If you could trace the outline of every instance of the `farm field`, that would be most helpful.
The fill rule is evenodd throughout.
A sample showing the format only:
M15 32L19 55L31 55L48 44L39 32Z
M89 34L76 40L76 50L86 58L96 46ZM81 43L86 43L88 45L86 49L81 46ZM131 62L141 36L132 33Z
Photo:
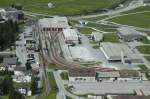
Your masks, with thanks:
M119 4L123 0L0 0L0 6L3 7L8 6L12 4L19 4L23 5L23 6L26 12L27 11L41 13L56 15L71 15L84 14L97 11L102 10L104 8L111 8ZM48 8L48 3L52 3L54 6L54 8Z

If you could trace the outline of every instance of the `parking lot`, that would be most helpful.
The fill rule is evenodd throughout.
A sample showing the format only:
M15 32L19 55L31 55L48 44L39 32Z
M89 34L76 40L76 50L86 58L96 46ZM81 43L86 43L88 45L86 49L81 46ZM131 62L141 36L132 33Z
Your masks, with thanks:
M135 82L103 82L99 83L95 82L81 82L83 83L75 82L71 84L74 86L73 92L77 94L85 94L89 93L98 94L104 94L108 93L115 94L115 93L120 94L134 93L134 91L139 92L137 93L141 93L141 91L146 95L150 95L150 82L146 81L135 81L137 82L133 81Z
M33 34L29 34L32 32L32 28L30 27L26 27L24 32L20 34L20 40L18 41L16 41L16 54L19 60L20 63L21 61L21 66L25 66L25 65L27 61L31 63L32 65L32 67L37 67L38 64L37 63L39 62L38 53L31 49L28 49L27 46L26 39L29 38L29 39L33 38L32 35ZM27 44L31 46L32 45L33 47L33 44ZM27 36L31 36L32 37L27 37Z

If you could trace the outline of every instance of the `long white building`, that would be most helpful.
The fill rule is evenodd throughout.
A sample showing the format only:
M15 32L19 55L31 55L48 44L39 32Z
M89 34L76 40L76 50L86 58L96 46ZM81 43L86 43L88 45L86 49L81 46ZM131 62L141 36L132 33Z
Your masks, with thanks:
M76 29L64 29L63 32L63 36L65 40L66 44L67 43L71 42L78 43L80 38L81 38L79 31Z
M66 17L61 17L55 16L57 17L44 18L39 20L38 24L40 31L45 32L54 32L55 33L60 32L64 31L62 30L65 29L69 27L68 21Z

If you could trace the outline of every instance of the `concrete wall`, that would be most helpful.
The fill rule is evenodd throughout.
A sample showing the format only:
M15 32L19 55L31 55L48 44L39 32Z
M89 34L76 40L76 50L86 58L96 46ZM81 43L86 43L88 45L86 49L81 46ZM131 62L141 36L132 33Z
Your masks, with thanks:
M96 82L95 77L69 77L69 81L72 82Z

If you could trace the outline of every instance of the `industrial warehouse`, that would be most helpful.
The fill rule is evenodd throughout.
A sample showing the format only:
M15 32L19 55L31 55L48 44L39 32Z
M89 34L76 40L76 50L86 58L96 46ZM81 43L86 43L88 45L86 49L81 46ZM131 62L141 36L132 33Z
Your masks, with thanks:
M79 43L79 41L81 38L79 31L76 29L64 29L63 32L63 36L65 40L65 43L77 43L75 44Z
M135 80L138 81L142 80L141 76L141 72L133 70L116 70L107 68L103 69L105 68L94 69L96 68L73 68L75 69L70 69L69 72L69 81L72 82L107 82L122 81L131 81Z
M113 43L105 42L107 43L102 43L100 44L100 48L103 53L108 61L121 61L123 63L139 63L143 61L139 58L139 55L138 55L131 50L127 45L119 43Z
M120 27L122 28L118 28L118 32L117 33L119 37L120 38L125 41L130 41L137 40L141 40L142 38L141 32L140 32L128 27Z

